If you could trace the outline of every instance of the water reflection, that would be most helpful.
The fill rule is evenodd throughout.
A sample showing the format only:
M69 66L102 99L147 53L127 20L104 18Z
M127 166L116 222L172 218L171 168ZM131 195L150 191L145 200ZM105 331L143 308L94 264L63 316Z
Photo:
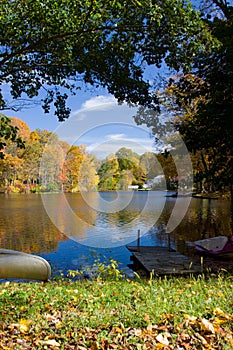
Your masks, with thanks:
M41 252L47 253L57 249L59 242L68 239L53 226L42 205L40 196L32 194L30 195L19 194L1 195L0 197L0 208L1 212L0 221L0 245L2 248L18 250L30 253L32 252L36 253Z
M75 217L78 216L80 220L78 226L76 220L72 221L66 211L66 206L61 198L60 194L47 194L47 203L61 229L60 230L53 224L44 208L40 195L33 194L27 195L13 194L0 196L0 207L1 211L0 224L0 244L1 248L13 249L43 255L59 269L77 268L91 256L90 246L99 247L105 242L108 249L95 249L95 254L101 253L106 256L117 258L125 267L129 262L130 254L125 247L126 242L131 244L135 243L138 228L142 231L148 229L141 239L141 245L160 245L167 246L169 237L166 233L166 227L176 200L182 201L182 198L166 198L164 193L153 192L147 207L148 196L147 192L136 192L125 208L116 212L105 213L95 209L98 204L98 197L96 193L91 193L87 203L80 194L68 194L64 197ZM230 201L210 200L193 198L185 217L176 229L170 234L172 246L182 253L189 254L186 242L221 235L232 236L232 225ZM108 202L117 195L111 193L104 193L100 195ZM62 233L68 231L72 240ZM127 196L127 193L122 193L122 196Z
M216 200L201 199L193 198L190 205L189 209L186 214L184 218L178 227L173 231L171 235L173 243L176 249L182 252L188 252L186 242L193 242L196 240L214 237L219 235L223 235L232 236L232 219L230 214L231 210L230 201Z
M137 238L138 229L140 229L142 235L146 234L150 228L154 226L161 214L165 203L164 193L156 192L147 193L145 192L134 192L133 195L126 192L122 192L118 194L121 200L117 203L123 203L121 210L114 212L105 212L97 211L96 223L95 227L89 228L86 233L86 238L82 243L89 246L100 248L110 248L129 244ZM103 195L106 201L110 201L112 194L110 193L101 194Z

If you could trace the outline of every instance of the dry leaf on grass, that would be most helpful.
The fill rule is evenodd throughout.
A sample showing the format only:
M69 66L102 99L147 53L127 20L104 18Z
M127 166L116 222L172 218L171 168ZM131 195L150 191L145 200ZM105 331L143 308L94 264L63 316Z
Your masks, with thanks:
M214 334L215 332L215 330L213 324L211 322L204 318L202 318L199 323L202 331L209 333L210 333Z
M169 342L166 335L159 334L156 336L156 340L160 343L167 346L169 345Z
M44 345L56 347L60 347L60 343L59 343L54 339L49 339L51 340L42 341L40 342Z

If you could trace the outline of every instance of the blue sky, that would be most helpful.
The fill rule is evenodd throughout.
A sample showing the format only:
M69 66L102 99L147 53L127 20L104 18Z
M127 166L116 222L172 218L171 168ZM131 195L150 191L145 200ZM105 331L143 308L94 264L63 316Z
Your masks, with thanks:
M133 119L133 115L137 112L135 108L131 108L126 105L118 105L116 100L112 95L106 94L102 89L101 94L98 94L99 91L80 91L77 96L70 97L68 102L71 109L71 114L70 118L63 122L59 122L52 112L49 114L44 114L42 108L36 104L30 108L23 109L17 112L7 111L5 115L19 118L26 122L32 131L37 128L44 129L57 133L60 139L66 141L70 144L83 144L87 146L87 151L95 154L100 158L104 158L110 153L115 153L119 148L124 147L130 148L139 154L149 151L154 151L154 141L149 129L145 126L137 126Z
M137 126L133 120L133 116L136 112L136 108L130 108L126 105L119 106L114 97L109 95L99 95L84 101L79 109L72 111L71 117L64 123L58 126L55 131L60 136L58 137L66 141L70 144L85 144L88 151L95 154L100 158L104 158L110 153L114 153L123 146L132 149L139 154L141 154L147 151L152 151L153 142L153 137L151 137L150 130L144 126Z

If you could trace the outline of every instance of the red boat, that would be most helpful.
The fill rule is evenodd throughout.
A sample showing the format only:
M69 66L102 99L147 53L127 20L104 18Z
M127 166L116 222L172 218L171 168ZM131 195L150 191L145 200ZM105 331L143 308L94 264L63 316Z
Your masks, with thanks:
M210 238L196 241L194 242L196 251L204 255L212 256L213 257L229 258L233 257L233 236L229 237L225 236L218 236L216 237Z

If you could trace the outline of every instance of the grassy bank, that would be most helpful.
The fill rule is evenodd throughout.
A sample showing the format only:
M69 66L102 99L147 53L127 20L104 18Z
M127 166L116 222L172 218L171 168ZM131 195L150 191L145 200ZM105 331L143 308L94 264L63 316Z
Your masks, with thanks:
M47 283L1 283L0 288L0 349L107 349L233 349L233 277L226 273L217 275L192 277L168 278L157 278L149 280L138 279L117 281L108 279L82 280L77 281L63 280Z

